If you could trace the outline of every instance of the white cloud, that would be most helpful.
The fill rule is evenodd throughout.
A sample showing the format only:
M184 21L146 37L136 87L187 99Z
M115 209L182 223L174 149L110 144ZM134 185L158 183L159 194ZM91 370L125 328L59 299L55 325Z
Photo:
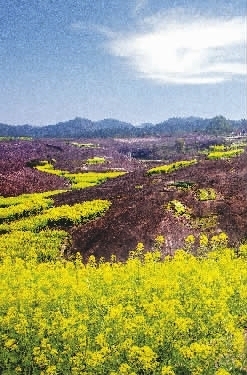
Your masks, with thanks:
M111 53L124 59L141 77L150 79L162 84L208 84L243 78L246 74L246 63L245 59L246 49L246 17L222 18L209 18L194 15L187 16L179 10L177 15L175 11L167 15L159 14L144 20L140 32L120 36L113 34L109 44Z

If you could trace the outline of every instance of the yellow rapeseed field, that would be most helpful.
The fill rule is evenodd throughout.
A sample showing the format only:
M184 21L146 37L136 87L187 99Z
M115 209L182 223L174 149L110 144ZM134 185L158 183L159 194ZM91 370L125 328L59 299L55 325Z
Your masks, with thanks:
M53 375L57 374L112 375L122 374L135 375L145 374L174 375L198 374L212 375L243 374L246 359L245 338L245 329L247 322L247 277L246 246L242 245L238 257L231 248L216 247L206 256L197 258L183 250L178 250L173 257L162 258L158 250L145 253L143 245L139 244L126 263L117 262L114 255L110 262L96 262L93 255L85 265L79 255L72 262L59 259L41 263L34 258L27 260L9 256L4 257L0 265L1 280L0 287L0 366L2 374L28 374Z

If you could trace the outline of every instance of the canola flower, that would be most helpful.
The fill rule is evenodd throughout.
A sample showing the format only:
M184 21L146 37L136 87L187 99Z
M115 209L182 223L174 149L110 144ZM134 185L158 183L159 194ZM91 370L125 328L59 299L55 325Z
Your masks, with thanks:
M104 213L110 207L111 203L106 200L99 200L87 201L70 206L68 205L64 205L57 207L53 207L54 202L51 196L60 193L61 190L42 193L24 194L17 197L7 197L9 198L0 197L0 235L3 234L16 231L32 231L39 232L44 229L51 228L61 225L68 226L75 225L96 218Z
M14 261L18 258L25 260L25 261L46 262L58 259L60 255L62 246L68 237L67 232L60 230L51 230L48 229L40 231L39 233L34 233L30 231L16 231L2 235L0 238L0 263L6 258L10 258Z
M93 200L91 201L86 201L82 203L75 204L71 206L65 205L50 208L41 212L40 214L33 216L14 221L8 224L4 224L0 225L0 229L7 231L5 232L16 231L34 231L38 232L43 229L48 228L52 228L61 225L70 226L82 223L92 219L94 219L103 214L106 210L110 208L111 204L108 200Z
M183 160L175 162L165 165L152 168L147 171L148 175L163 173L170 173L182 168L189 167L189 166L197 163L197 160L195 159L191 160Z
M5 222L9 222L20 218L25 217L39 213L48 208L52 206L54 202L51 196L59 193L64 191L60 190L54 190L56 191L51 191L43 193L22 194L16 197L7 197L7 198L0 196L0 223Z
M222 233L220 237L206 240L201 237L201 246L211 245L211 252L206 256L198 258L182 250L178 250L173 257L158 258L157 251L147 253L140 242L127 263L121 263L114 257L108 262L99 262L92 256L87 263L83 263L79 254L73 262L58 259L43 263L34 258L30 259L11 258L11 255L5 257L0 264L1 281L0 286L0 366L2 374L34 374L51 375L70 374L77 375L82 374L93 375L111 374L178 375L185 374L198 375L241 375L246 367L246 346L244 333L247 322L247 265L245 256L240 257L231 249L225 248L226 238ZM164 245L164 240L160 235L156 243ZM193 244L194 240L191 236L187 241Z
M227 159L241 155L243 153L246 146L246 143L242 143L236 144L232 144L228 146L222 145L215 145L210 147L208 151L206 151L207 157L207 159L212 159L210 160L217 159Z
M46 161L42 161L41 165L35 166L39 171L54 174L66 178L71 184L72 189L82 189L93 186L97 185L104 182L110 178L115 178L122 175L127 172L112 171L104 172L92 172L76 173L72 173L68 171L64 171L54 168L54 166ZM100 163L105 161L104 158L94 158L89 160L88 164Z
M95 157L87 159L86 162L88 164L102 164L106 162L106 161L105 157L96 157L95 155Z

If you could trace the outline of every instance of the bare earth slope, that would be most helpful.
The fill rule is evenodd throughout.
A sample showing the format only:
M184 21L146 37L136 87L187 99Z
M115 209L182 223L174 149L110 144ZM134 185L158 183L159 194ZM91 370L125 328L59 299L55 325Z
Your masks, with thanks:
M183 245L184 238L191 233L196 234L203 232L214 234L223 231L229 235L231 244L239 243L247 237L247 157L246 153L240 157L231 160L205 161L191 167L166 175L147 176L144 170L130 173L117 179L109 181L100 186L80 191L70 192L57 196L56 204L80 202L84 200L100 198L106 198L111 200L112 206L105 216L96 221L76 227L71 230L73 251L80 251L86 258L91 254L108 258L114 253L121 259L125 259L129 251L134 248L139 241L143 241L147 248L151 248L154 238L158 235L164 235L166 239L166 251L171 252ZM191 216L189 220L183 217L176 217L164 207L173 199L179 200L191 209ZM213 187L217 193L217 199L210 201L198 201L195 196L195 189ZM181 190L170 186L170 183L176 181L193 181L195 184L192 190ZM216 217L216 225L210 224L212 216Z

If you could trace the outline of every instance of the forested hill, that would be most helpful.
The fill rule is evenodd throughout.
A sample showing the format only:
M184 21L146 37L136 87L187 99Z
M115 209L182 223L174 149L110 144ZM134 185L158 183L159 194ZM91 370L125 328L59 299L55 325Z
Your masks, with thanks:
M151 135L155 136L166 135L170 136L175 135L182 135L196 132L215 135L229 134L232 132L239 134L247 133L247 120L245 119L235 121L229 120L222 116L217 116L210 119L205 119L197 117L179 118L171 118L163 122L156 124L145 123L139 126L135 126L129 123L123 122L113 119L107 119L99 121L93 121L78 117L72 120L58 123L54 125L41 126L21 125L14 125L0 124L0 137L27 137L42 138L46 137L53 138L66 138L89 137L89 138L100 137L104 138L111 137L141 137Z

